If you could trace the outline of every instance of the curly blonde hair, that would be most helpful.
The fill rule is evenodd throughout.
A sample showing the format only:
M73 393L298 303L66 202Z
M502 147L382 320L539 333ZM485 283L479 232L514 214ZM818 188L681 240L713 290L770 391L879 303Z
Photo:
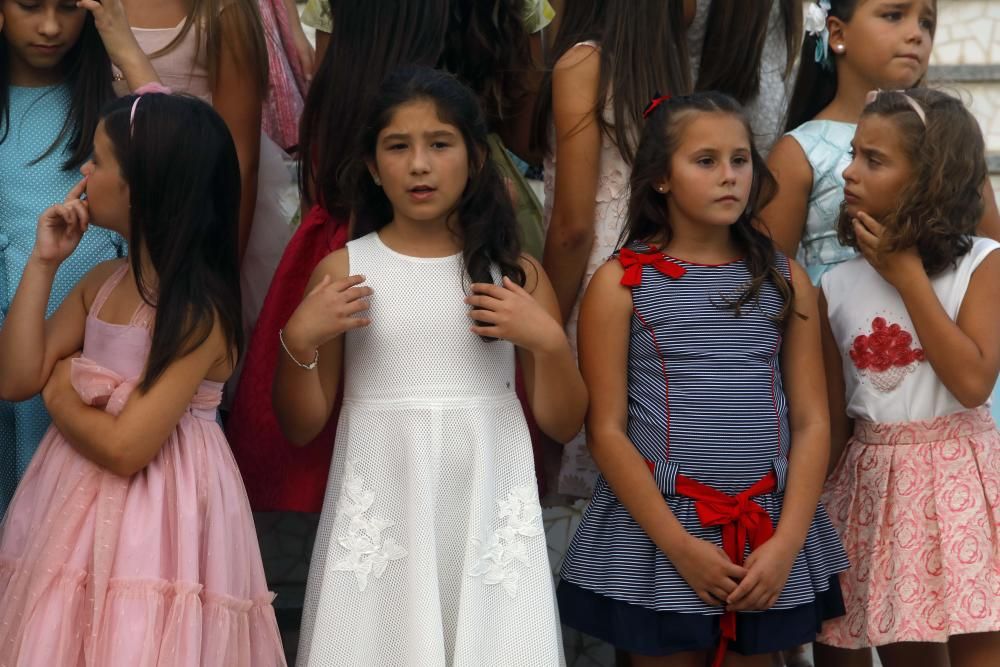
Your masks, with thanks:
M886 228L880 252L890 252L915 246L929 275L934 275L950 267L971 248L973 236L984 211L983 187L987 174L984 139L977 122L961 101L943 92L927 89L912 89L904 92L883 91L865 109L861 117L877 115L890 120L899 131L902 145L913 171L913 177L897 196L898 205L882 222ZM842 206L837 228L840 243L857 249L857 241L851 223L851 217ZM924 111L925 123L907 97Z

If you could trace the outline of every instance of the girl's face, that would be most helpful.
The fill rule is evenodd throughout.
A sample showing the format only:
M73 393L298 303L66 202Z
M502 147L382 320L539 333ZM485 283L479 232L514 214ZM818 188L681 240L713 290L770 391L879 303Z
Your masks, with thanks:
M860 0L849 23L845 23L833 18L830 22L830 43L841 65L851 68L873 88L900 89L914 87L927 72L936 21L935 3L931 0Z
M379 132L374 153L374 162L368 165L373 178L379 181L394 210L394 218L423 223L445 222L460 200L469 179L469 163L466 145L460 130L439 118L435 104L427 100L417 100L398 106L386 127Z
M746 127L740 118L728 113L699 113L687 121L682 130L682 139L671 159L670 175L655 186L667 195L671 221L686 220L705 225L726 226L734 224L746 209L753 180L751 145Z
M10 80L13 85L40 86L58 83L62 77L62 61L79 39L87 14L87 10L77 7L74 0L0 0L0 11L3 17L0 21L8 46L10 61Z
M845 181L845 206L849 215L856 216L860 210L878 220L883 220L895 207L902 191L912 177L912 166L903 146L901 134L895 123L886 117L871 114L863 116L858 125L852 145L853 160L843 173Z
M86 189L88 208L92 223L117 232L127 238L129 230L129 219L130 197L129 187L122 177L120 165L116 159L111 142L101 121L95 132L93 154L91 159L81 167L81 172L87 179Z

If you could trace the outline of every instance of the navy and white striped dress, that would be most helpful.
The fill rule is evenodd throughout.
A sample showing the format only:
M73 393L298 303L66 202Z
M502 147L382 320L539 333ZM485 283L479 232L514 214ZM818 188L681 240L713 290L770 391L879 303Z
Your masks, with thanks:
M763 285L758 302L744 306L739 317L726 305L744 289L751 276L743 260L708 267L668 257L669 262L683 269L683 275L674 279L650 265L641 265L641 283L632 288L634 313L631 320L628 369L628 436L643 457L654 465L654 476L672 512L691 535L722 546L720 527L702 527L691 499L675 494L674 483L679 472L731 497L747 489L773 470L777 478L777 491L753 497L765 509L776 527L781 512L790 441L786 401L779 362L783 330L775 320L782 308L781 296L770 280ZM561 570L562 581L612 600L653 611L719 617L724 609L706 605L634 520L601 475L587 511L569 549ZM831 577L849 567L845 552L821 505L774 610L787 610L813 603L831 587ZM776 260L782 273L789 277L788 259L780 253ZM637 245L633 250L648 254L647 246Z

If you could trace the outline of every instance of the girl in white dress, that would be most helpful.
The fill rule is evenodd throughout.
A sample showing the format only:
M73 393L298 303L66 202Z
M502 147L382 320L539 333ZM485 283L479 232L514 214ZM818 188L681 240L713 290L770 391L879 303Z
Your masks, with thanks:
M558 318L558 303L539 263L519 253L514 213L502 180L488 157L485 120L473 94L449 75L420 67L406 67L387 77L361 134L364 155L355 164L354 240L319 263L302 302L280 334L284 350L275 378L274 409L286 437L306 444L324 427L341 386L343 399L330 478L309 576L299 650L299 665L382 666L562 665L564 660L543 531L529 433L514 387L515 361L521 364L530 405L540 428L553 438L565 442L580 428L586 407L586 391Z

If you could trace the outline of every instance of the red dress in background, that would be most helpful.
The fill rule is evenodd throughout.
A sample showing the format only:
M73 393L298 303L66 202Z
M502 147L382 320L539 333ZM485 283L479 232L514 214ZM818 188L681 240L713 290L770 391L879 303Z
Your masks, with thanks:
M320 512L327 480L339 410L339 400L322 432L306 447L296 447L282 435L271 403L271 389L281 348L277 334L302 300L305 288L315 267L329 253L344 247L348 239L348 217L330 214L319 206L314 206L305 217L286 248L273 278L246 353L246 361L227 424L227 436L242 474L252 509L256 511L283 511Z

